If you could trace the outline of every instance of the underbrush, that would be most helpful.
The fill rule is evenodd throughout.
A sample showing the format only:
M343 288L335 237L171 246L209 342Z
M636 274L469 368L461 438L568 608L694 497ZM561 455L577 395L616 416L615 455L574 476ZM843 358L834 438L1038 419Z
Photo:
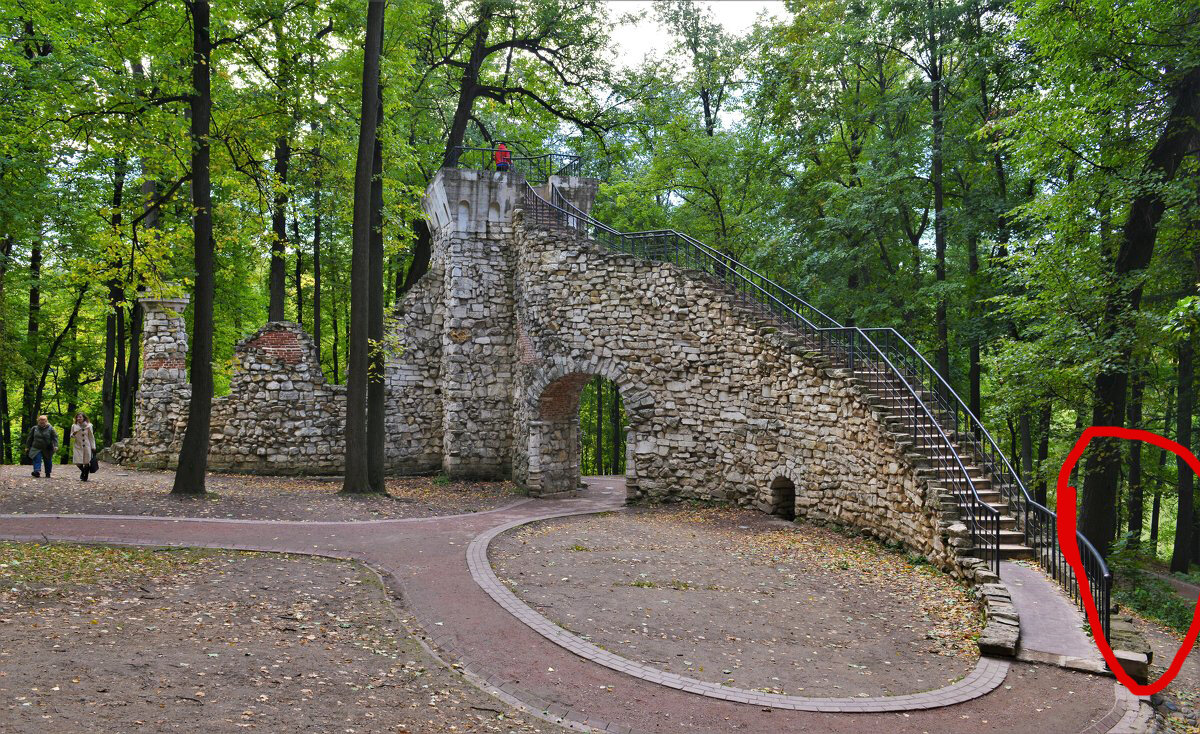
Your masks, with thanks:
M1179 634L1185 634L1191 622L1194 609L1169 583L1146 572L1144 566L1148 560L1125 547L1117 547L1107 560L1114 575L1112 594L1113 601L1132 610L1141 616L1169 627Z

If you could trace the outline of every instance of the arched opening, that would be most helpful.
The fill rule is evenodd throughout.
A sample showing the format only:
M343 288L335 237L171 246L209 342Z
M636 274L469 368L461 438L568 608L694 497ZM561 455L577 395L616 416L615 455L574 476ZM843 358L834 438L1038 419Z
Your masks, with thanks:
M620 392L615 382L596 375L583 386L578 413L580 428L580 471L583 476L599 476L624 475L626 466L626 439L624 409L620 397Z
M584 475L625 475L629 473L627 444L629 440L624 406L616 383L594 374L575 371L550 382L542 391L530 423L526 485L537 494L547 495L579 489Z
M770 514L778 516L790 521L794 521L796 516L795 507L795 485L790 479L781 476L774 479L770 486Z

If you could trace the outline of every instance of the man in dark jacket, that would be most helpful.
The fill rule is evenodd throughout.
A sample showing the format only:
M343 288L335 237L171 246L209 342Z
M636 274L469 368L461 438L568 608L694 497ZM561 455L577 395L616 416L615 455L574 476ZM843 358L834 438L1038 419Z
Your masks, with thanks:
M46 414L37 417L37 424L31 430L28 443L29 449L29 454L33 461L32 477L40 477L41 466L44 459L46 476L48 479L51 475L53 457L59 447L59 440L54 427L50 425Z

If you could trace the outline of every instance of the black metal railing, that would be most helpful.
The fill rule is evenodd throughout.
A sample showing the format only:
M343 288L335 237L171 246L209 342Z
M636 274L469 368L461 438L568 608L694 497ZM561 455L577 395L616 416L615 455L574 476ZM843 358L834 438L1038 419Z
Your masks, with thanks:
M907 339L890 327L861 330L871 335L909 381L917 385L939 421L950 430L962 453L986 472L1025 536L1025 544L1032 549L1041 567L1050 575L1079 603L1080 590L1072 569L1065 563L1059 546L1056 514L1032 496L988 430L943 377ZM1108 611L1111 594L1112 576L1102 556L1080 532L1076 531L1076 537L1087 573L1091 595L1098 610L1106 610L1101 614L1105 637L1109 634L1110 615Z
M529 186L525 192L525 217L536 226L560 226L578 230L611 249L638 257L669 262L686 269L701 272L733 290L743 300L769 312L794 329L808 345L869 382L870 389L884 399L891 398L889 408L900 417L918 452L929 458L935 481L956 495L974 550L999 574L1001 512L983 499L969 467L977 465L981 479L989 476L1041 565L1080 604L1080 587L1058 546L1056 514L1033 499L986 428L914 346L893 329L846 328L804 300L730 256L674 230L623 233L592 218L551 186L548 201ZM1096 608L1100 611L1105 637L1109 636L1112 575L1098 550L1077 532L1081 556Z
M502 151L498 148L486 148L458 146L452 150L452 160L448 167L484 170L505 170L521 173L529 183L544 183L554 176L577 176L580 172L582 159L578 156L558 153L528 154L519 150L508 150ZM497 154L507 154L507 170L497 161ZM501 155L501 161L506 157Z

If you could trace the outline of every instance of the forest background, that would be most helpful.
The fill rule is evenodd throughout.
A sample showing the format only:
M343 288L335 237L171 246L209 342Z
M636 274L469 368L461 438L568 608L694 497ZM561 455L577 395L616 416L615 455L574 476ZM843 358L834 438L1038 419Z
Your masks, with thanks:
M620 58L623 5L592 0L389 0L383 20L379 130L388 301L396 302L426 269L430 243L418 206L425 185L460 145L488 147L502 140L530 153L559 152L583 156L587 172L603 179L595 215L620 230L675 228L748 263L847 325L896 327L920 348L989 428L1033 492L1053 506L1053 476L1070 446L1088 424L1143 427L1194 447L1194 352L1200 304L1200 4L1193 0L811 0L736 34L720 25L703 3L656 2L651 11L670 47L641 61ZM6 0L0 14L0 462L21 461L23 438L40 412L62 429L78 409L91 414L101 445L130 435L142 324L137 296L188 293L193 279L190 110L195 2L176 0ZM227 391L234 343L274 317L297 321L314 336L329 380L346 381L353 197L367 3L344 0L231 0L212 7L210 164L215 275L213 366L217 394ZM1098 545L1182 570L1200 561L1200 521L1191 473L1161 451L1127 442L1088 452L1080 524ZM621 407L613 384L597 381L584 390L584 473L624 471Z

